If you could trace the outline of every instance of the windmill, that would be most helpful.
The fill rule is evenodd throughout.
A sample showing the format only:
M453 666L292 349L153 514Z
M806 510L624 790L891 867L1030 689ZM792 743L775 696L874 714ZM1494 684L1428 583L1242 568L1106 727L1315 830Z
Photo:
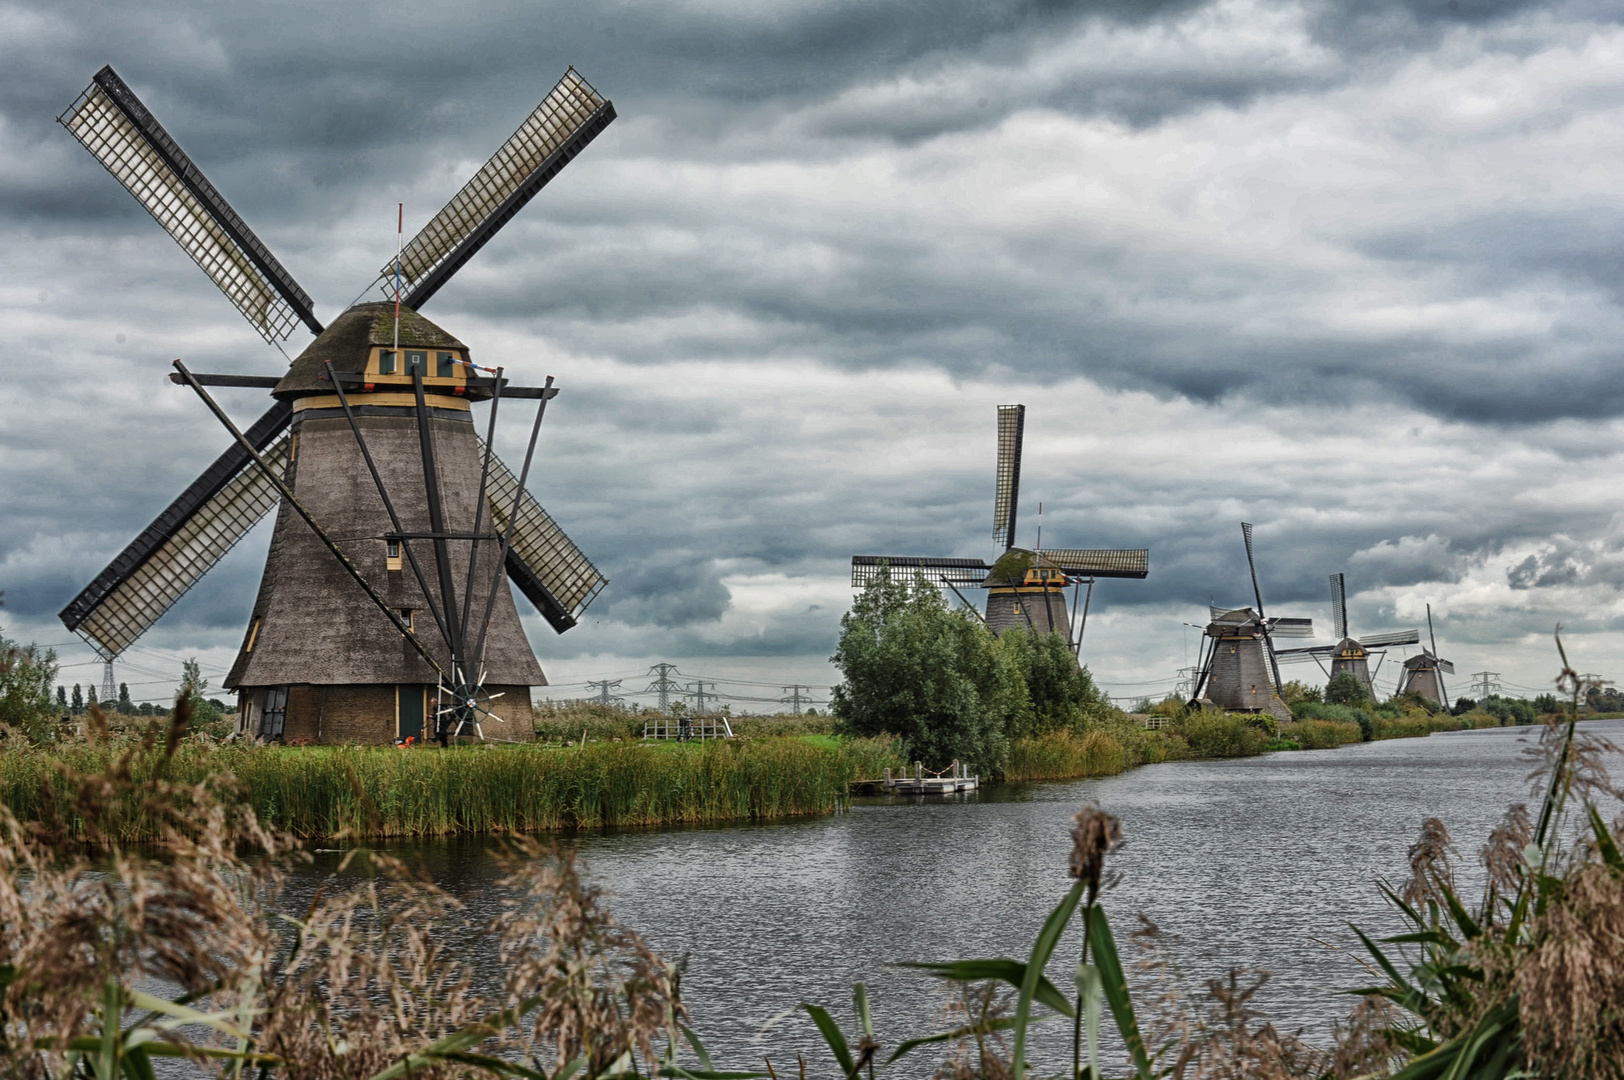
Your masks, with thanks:
M1090 598L1095 578L1145 578L1148 573L1148 550L1041 549L1041 531L1037 548L1030 550L1015 547L1019 487L1024 429L1025 405L999 406L994 526L994 541L1003 545L1003 553L991 566L981 559L904 556L852 556L852 586L862 588L888 574L898 577L912 575L949 590L974 611L960 587L987 589L983 619L990 630L999 634L1017 626L1037 634L1064 633L1075 654L1080 648L1082 627L1074 637L1064 589L1072 585L1074 608L1077 589L1086 581ZM1086 599L1083 608L1084 628L1088 604Z
M1427 613L1430 648L1424 647L1421 653L1407 659L1404 663L1397 694L1416 693L1442 705L1446 709L1451 708L1442 677L1443 673L1454 674L1455 670L1452 662L1442 658L1438 654L1429 603Z
M546 681L522 629L509 578L560 634L571 627L607 582L526 490L542 417L557 388L509 386L501 370L475 367L466 345L417 311L616 116L613 108L572 67L501 148L377 276L386 300L355 303L326 326L315 316L311 299L109 65L57 120L118 179L273 346L302 325L317 336L280 375L197 375L177 359L170 380L190 386L232 435L233 443L61 612L62 621L109 663L146 631L274 507L278 510L266 566L239 653L223 685L240 696L241 731L262 737L364 742L483 733L486 722L500 723L502 737L532 738L529 689ZM492 451L498 407L511 398L537 402L523 466L516 477ZM243 430L210 397L208 386L268 388L274 404ZM474 430L472 401L491 408L484 439Z
M1209 612L1210 622L1205 628L1204 656L1190 702L1230 711L1267 712L1287 722L1292 716L1278 695L1280 675L1273 639L1277 637L1310 637L1313 632L1311 619L1267 617L1264 609L1254 555L1251 523L1241 523L1256 606L1231 609L1212 606Z
M1374 653L1379 655L1377 671L1385 658L1385 647L1419 643L1419 631L1415 628L1369 635L1356 640L1349 636L1344 572L1330 575L1333 626L1338 639L1337 644L1276 651L1276 657L1280 664L1310 662L1320 663L1324 671L1324 661L1329 661L1328 676L1332 678L1344 671L1352 673L1360 682L1373 702L1376 698L1369 658Z

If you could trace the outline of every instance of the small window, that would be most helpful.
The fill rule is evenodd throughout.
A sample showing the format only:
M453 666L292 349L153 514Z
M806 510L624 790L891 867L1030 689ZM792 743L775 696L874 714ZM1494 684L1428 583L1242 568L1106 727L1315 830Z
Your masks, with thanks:
M399 540L386 540L386 570L391 571L402 571L402 557L401 544Z
M401 609L399 613L402 622L407 630L414 630L413 609Z
M439 352L437 356L437 362L436 373L438 377L446 378L453 377L455 373L455 353Z
M289 458L290 463L296 460L299 438L299 432L294 432L291 437L290 441Z
M380 374L393 374L396 370L396 355L394 351L390 350L381 350L379 354L379 364L378 369Z
M263 738L278 738L283 736L285 728L286 711L289 687L282 686L265 689L260 718L259 735Z
M405 375L427 375L427 353L422 351L405 351Z

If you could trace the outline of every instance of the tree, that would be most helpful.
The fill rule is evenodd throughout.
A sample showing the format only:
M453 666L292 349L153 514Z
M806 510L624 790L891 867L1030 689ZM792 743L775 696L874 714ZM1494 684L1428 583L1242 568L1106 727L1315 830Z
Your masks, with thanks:
M1351 671L1341 671L1332 677L1325 688L1323 697L1327 703L1343 705L1358 705L1368 702L1368 693L1363 683Z
M34 645L22 646L0 636L0 722L23 733L32 743L51 741L54 737L55 710L52 705L51 690L58 668L55 650L39 651Z
M1321 688L1309 686L1299 680L1291 680L1284 683L1280 689L1281 701L1289 707L1301 703L1319 703L1322 699Z
M900 737L904 754L936 771L956 760L982 774L992 775L1005 765L1008 751L1007 723L1018 706L1031 710L1022 679L1009 654L979 620L965 610L950 611L936 588L921 580L911 589L885 572L859 595L842 621L842 632L833 661L843 672L844 682L833 690L831 705L840 733L861 736L888 734Z
M56 702L58 707L64 709L68 708L68 702L66 694L66 687L58 684L56 694Z
M92 685L88 687L88 692L87 708L95 708L99 705L96 686Z
M122 714L128 715L133 714L134 710L127 683L121 682L119 686L119 694L117 706L117 710Z
M1006 631L997 641L1025 686L1027 708L1021 708L1020 695L1016 692L1009 736L1019 737L1081 727L1104 711L1103 701L1087 669L1080 666L1065 636L1058 632L1037 635L1022 628Z
M1536 713L1543 714L1557 713L1559 707L1556 695L1549 693L1537 695L1533 701L1533 707Z
M181 699L189 700L195 724L211 723L218 719L219 710L204 696L210 685L208 680L203 676L197 659L193 657L183 662L182 680L176 692L177 704Z
M84 711L85 704L81 686L78 684L74 684L72 692L71 705L71 710L74 715L78 715Z

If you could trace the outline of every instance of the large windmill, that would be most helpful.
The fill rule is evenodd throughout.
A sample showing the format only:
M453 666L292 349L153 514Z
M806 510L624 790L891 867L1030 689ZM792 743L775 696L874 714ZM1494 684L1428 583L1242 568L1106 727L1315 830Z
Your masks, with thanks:
M1326 674L1332 678L1345 671L1354 675L1364 687L1371 700L1377 698L1368 659L1374 652L1382 658L1377 661L1378 672L1387 647L1419 643L1419 630L1414 628L1368 635L1355 639L1349 635L1344 572L1330 575L1333 627L1338 640L1336 644L1275 651L1280 664L1314 661L1325 669L1325 662L1330 662Z
M1455 670L1452 662L1442 658L1438 654L1429 603L1427 613L1430 648L1423 647L1421 654L1406 659L1396 694L1416 693L1438 703L1448 710L1450 705L1442 677L1445 673L1454 674Z
M275 506L278 513L262 581L237 659L223 684L240 695L243 731L260 736L369 742L477 733L494 720L496 737L532 739L529 689L546 681L519 621L509 577L559 633L570 628L607 582L525 489L537 435L552 387L510 387L499 369L475 368L466 345L417 313L421 306L616 116L613 107L571 68L507 142L378 275L387 302L356 303L324 327L304 292L110 66L57 118L141 203L267 340L276 345L301 324L317 335L280 376L195 375L177 360L171 380L191 386L232 434L234 442L64 609L60 618L110 663L149 628ZM516 477L491 451L499 404L515 397L538 402L523 467ZM241 431L209 396L208 386L266 387L275 401L265 414ZM484 442L475 431L470 403L491 402Z
M1210 607L1210 622L1205 628L1204 654L1191 702L1231 711L1268 712L1282 720L1290 720L1290 713L1279 696L1280 674L1273 638L1312 637L1312 619L1266 617L1254 555L1251 523L1241 523L1256 606L1233 609Z
M1086 582L1091 592L1094 578L1145 578L1149 572L1147 549L1024 549L1015 547L1025 405L998 406L998 435L994 527L994 541L1003 544L1003 553L991 566L981 559L904 556L853 555L852 560L852 586L865 587L885 573L901 579L917 577L951 590L971 608L960 587L986 589L984 621L997 634L1018 627L1037 633L1062 632L1075 652L1080 646L1081 630L1074 639L1064 589L1072 585L1074 605L1077 587Z

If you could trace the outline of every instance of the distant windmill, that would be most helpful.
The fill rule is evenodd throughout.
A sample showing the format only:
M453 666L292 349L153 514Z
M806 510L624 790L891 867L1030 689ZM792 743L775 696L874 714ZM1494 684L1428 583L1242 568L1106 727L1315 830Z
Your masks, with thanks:
M572 68L487 163L379 274L388 302L357 303L323 326L308 296L109 65L57 120L114 175L273 346L302 324L317 336L283 373L259 376L193 374L177 359L171 380L191 386L232 435L234 442L61 612L61 620L109 662L132 644L272 509L279 510L260 589L225 687L240 694L243 733L253 736L378 743L414 736L477 734L492 720L511 738L532 739L529 688L546 682L524 632L506 579L511 579L559 633L571 627L606 581L525 489L542 414L557 388L507 386L500 369L475 368L463 343L416 312L615 117L614 109ZM516 476L491 452L498 402L518 397L539 403L523 467ZM209 396L206 386L264 387L275 401L245 432ZM490 401L490 421L483 443L473 425L472 401ZM432 163L407 159L398 167L420 171Z
M1427 604L1427 615L1430 649L1424 647L1421 653L1406 660L1397 693L1401 694L1413 692L1440 704L1447 710L1450 706L1442 677L1443 673L1454 674L1455 670L1452 662L1439 657L1436 644L1429 604Z
M1081 631L1073 638L1064 589L1081 584L1097 578L1144 578L1149 574L1147 549L1020 549L1015 544L1025 405L998 406L998 432L994 538L1004 546L1004 553L991 565L979 559L860 555L852 556L852 586L865 587L888 571L894 579L907 580L917 576L939 587L950 589L969 606L960 588L986 588L984 622L997 634L1018 626L1038 634L1062 632L1075 651L1080 645Z
M1268 712L1283 720L1290 720L1290 712L1279 697L1280 674L1273 642L1274 637L1310 637L1313 632L1311 619L1266 617L1254 557L1251 523L1241 523L1257 608L1224 609L1213 605L1209 612L1211 620L1205 629L1205 653L1191 701L1229 711Z
M1324 661L1329 660L1328 676L1332 678L1344 671L1352 673L1361 683L1372 700L1376 698L1368 657L1379 652L1378 671L1387 647L1419 643L1419 629L1411 629L1368 635L1356 640L1349 636L1344 573L1330 574L1333 626L1338 639L1337 644L1276 651L1278 662L1284 664L1314 661L1324 666Z

